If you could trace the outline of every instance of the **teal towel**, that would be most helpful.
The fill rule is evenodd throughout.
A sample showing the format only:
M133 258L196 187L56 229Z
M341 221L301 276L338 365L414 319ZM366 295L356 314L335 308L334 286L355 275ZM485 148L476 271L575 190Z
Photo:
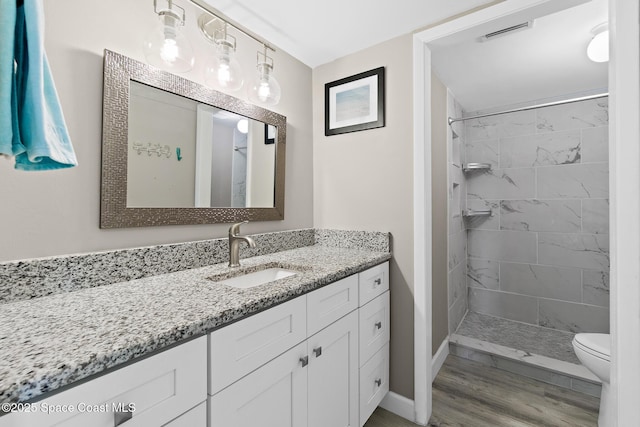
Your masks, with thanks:
M17 8L16 26L15 55L17 66L18 108L21 140L27 151L16 156L16 168L24 170L48 170L77 166L77 161L66 126L44 49L44 14L41 0L25 0L23 6Z
M20 143L17 110L17 94L15 85L14 38L16 15L17 10L15 1L7 0L0 0L0 154L12 156L19 154L25 151L24 146Z

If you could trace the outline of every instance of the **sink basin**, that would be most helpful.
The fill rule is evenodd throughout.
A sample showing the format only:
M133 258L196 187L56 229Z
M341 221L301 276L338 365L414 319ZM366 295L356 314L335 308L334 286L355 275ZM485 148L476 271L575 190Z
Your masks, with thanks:
M218 283L238 288L246 289L264 284L288 277L295 275L298 272L279 267L275 267L236 276L222 280L217 280L210 278Z

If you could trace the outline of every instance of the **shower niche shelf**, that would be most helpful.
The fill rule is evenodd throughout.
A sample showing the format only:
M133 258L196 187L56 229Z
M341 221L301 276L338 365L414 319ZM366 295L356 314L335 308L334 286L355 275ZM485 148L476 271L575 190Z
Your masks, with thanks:
M465 218L489 217L493 216L493 212L491 209L487 210L476 210L468 209L462 211L462 216Z
M467 163L463 165L463 172L484 171L486 171L491 170L492 166L488 163Z

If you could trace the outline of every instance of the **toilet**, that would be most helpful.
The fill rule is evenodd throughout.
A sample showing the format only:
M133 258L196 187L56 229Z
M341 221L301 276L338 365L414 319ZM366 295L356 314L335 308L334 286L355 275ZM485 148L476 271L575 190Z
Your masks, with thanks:
M598 423L598 427L605 427L612 426L612 408L609 408L610 366L610 358L611 346L609 334L593 333L580 333L576 334L572 342L575 353L582 364L601 380L602 387Z

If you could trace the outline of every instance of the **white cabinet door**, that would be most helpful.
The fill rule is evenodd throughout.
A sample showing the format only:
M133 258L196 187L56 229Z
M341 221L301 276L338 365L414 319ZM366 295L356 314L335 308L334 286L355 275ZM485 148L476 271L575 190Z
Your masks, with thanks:
M307 354L307 347L305 341L270 362L214 395L209 397L210 411L210 427L249 427L253 426L268 427L305 427L307 422L307 362L303 361Z
M119 369L33 404L39 411L30 413L16 413L0 417L0 427L88 427L111 427L122 424L128 427L162 426L206 399L206 378L207 360L206 337L201 337Z
M359 419L358 388L358 312L354 311L311 337L307 340L309 354L308 387L308 427L357 427Z

